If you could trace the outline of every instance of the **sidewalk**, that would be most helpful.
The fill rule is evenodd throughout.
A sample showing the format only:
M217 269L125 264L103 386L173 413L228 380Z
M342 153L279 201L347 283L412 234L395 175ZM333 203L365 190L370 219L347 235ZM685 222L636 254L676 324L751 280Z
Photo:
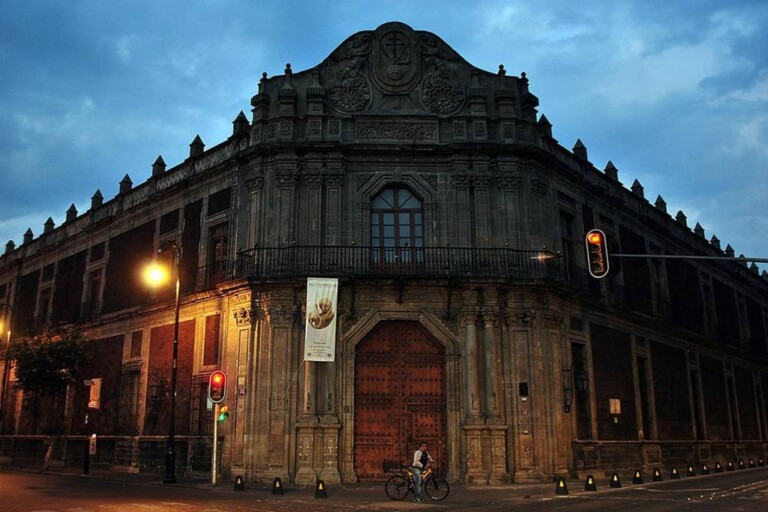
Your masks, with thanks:
M272 483L243 482L244 491L234 491L235 483L232 479L219 480L217 486L212 486L209 479L177 477L177 482L173 484L163 484L163 475L155 473L130 473L95 469L91 469L88 475L84 475L81 468L58 466L51 466L45 475L117 482L133 485L164 486L179 488L197 489L206 492L255 497L266 499L272 496ZM461 484L451 484L450 496L444 502L433 502L427 498L427 502L436 505L444 505L449 508L465 506L496 505L522 500L536 500L560 498L556 493L557 487L556 482L527 484L512 484L500 486L469 486ZM333 502L345 506L360 508L390 509L396 504L412 503L412 495L408 495L402 502L390 500L385 494L383 481L357 484L329 484L324 487L329 503ZM314 500L316 491L315 486L298 486L289 482L282 482L285 500ZM585 494L584 481L568 480L566 484L569 496ZM0 466L0 470L25 472L42 474L39 468L25 467ZM598 490L609 490L609 482L598 482Z

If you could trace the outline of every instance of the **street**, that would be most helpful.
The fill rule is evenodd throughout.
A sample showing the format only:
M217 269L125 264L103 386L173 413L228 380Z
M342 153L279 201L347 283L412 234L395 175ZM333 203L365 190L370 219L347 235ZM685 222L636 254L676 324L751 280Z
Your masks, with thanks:
M286 486L285 495L273 495L269 486L249 484L244 492L234 492L231 483L214 488L204 482L184 482L169 485L160 483L160 478L135 475L110 475L88 476L35 473L0 469L0 509L4 512L168 512L182 510L186 512L334 511L361 510L384 511L400 510L515 511L664 511L693 510L697 511L762 512L768 508L768 468L758 468L714 475L686 478L636 486L628 485L621 489L609 489L605 482L599 482L597 492L584 492L582 482L569 481L570 495L555 495L555 484L517 485L498 487L473 487L453 486L449 497L441 502L414 503L408 498L401 502L388 500L381 484L328 487L328 498L314 498L314 488L295 488Z

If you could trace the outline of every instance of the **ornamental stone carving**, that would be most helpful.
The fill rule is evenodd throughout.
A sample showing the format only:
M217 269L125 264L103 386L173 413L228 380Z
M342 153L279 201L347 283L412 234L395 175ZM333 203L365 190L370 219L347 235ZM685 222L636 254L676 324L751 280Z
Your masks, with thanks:
M536 175L530 175L530 182L531 188L533 192L542 197L546 196L549 188L549 184L547 182L542 176Z
M372 50L372 78L376 85L383 91L387 93L404 93L413 89L421 78L421 54L413 30L407 25L396 22L383 24L374 32Z
M432 73L426 77L422 86L422 102L426 110L439 114L451 114L456 112L463 106L465 99L465 95L462 86L457 82L443 76L439 73Z
M233 316L237 325L239 326L250 325L252 320L252 312L251 308L240 308L233 311Z
M331 105L338 111L346 113L354 113L359 112L367 108L370 103L372 95L367 82L363 76L356 70L351 70L342 80L331 86L328 98Z
M356 135L358 139L399 140L417 140L436 141L437 137L437 123L431 123L389 122L362 122L357 124Z
M521 178L519 174L516 173L512 174L506 174L502 176L497 176L496 180L498 188L504 190L509 190L517 188L521 182Z

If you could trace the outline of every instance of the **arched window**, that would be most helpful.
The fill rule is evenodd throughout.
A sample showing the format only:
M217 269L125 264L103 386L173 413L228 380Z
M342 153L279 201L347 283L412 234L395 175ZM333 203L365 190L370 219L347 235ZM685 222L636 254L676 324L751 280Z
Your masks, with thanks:
M371 208L371 243L374 262L422 262L424 242L422 202L411 191L403 187L386 188L379 194L373 198Z

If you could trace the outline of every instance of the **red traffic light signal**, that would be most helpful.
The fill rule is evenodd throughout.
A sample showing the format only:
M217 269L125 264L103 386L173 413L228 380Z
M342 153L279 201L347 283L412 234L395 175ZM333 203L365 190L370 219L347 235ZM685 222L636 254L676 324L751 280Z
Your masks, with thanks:
M222 402L226 396L226 374L222 371L217 370L211 373L209 380L208 395L210 401L217 404Z
M585 242L587 257L588 269L592 277L597 278L605 277L608 273L609 269L609 263L606 237L603 231L596 229L592 229L585 235Z

